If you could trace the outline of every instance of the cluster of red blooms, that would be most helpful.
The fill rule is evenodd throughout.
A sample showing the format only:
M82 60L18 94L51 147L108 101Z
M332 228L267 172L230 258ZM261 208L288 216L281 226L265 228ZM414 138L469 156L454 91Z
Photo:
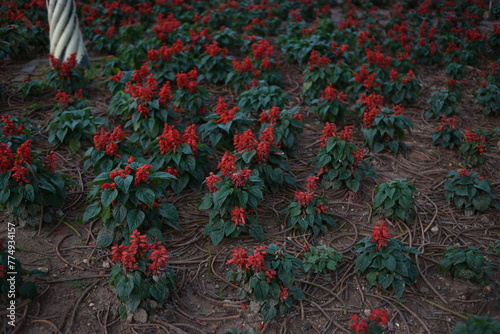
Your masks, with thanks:
M224 176L229 177L236 169L236 158L233 154L228 151L226 151L221 159L220 164L219 162L218 168L221 172L221 175Z
M71 71L72 69L76 69L76 53L72 53L66 60L67 61L61 61L53 56L52 54L49 54L49 58L52 68L58 71L59 72L59 76L64 79L70 79L71 75Z
M153 49L155 48L150 49L147 53L148 60L153 61L151 62L156 62L160 60L160 57L164 61L170 61L173 55L179 54L181 52L185 50L189 50L189 46L184 46L183 41L179 39L174 43L173 43L171 47L165 45L161 46L159 50ZM160 65L155 65L158 66Z
M364 126L367 128L371 128L372 124L376 117L381 111L380 107L384 101L384 96L376 94L371 94L367 95L363 93L358 100L358 102L362 102L362 106L366 108L365 109L363 117Z
M368 67L365 65L359 69L359 73L355 72L354 74L353 72L354 80L357 83L362 83L363 87L367 90L369 90L375 87L380 87L381 85L380 83L376 82L376 78L377 74L374 72L369 74Z
M266 123L275 124L280 120L281 116L280 108L274 106L269 109L269 111L262 111L261 113L258 121L262 124Z
M255 136L255 135L251 129L247 129L243 134L236 134L234 137L234 146L237 152L242 152L255 150L256 149L258 145L258 141Z
M258 145L256 149L256 154L254 158L255 162L259 164L267 162L270 152L272 146L276 144L274 138L274 127L272 124L265 128L262 132Z
M384 56L384 54L379 51L375 51L368 49L365 50L365 51L367 58L368 63L372 65L375 65L381 68L388 68L390 67L392 62L392 58L389 56Z
M218 190L217 186L215 184L218 182L222 181L222 178L212 172L210 172L209 176L205 178L206 183L209 190L209 192L213 194L217 192Z
M477 148L479 154L483 154L487 152L486 141L483 135L480 135L475 132L469 128L468 127L464 133L465 139L465 141L470 142L476 142L478 143L474 146Z
M351 173L354 173L354 169L363 161L364 156L363 149L360 147L358 147L356 151L352 151L351 153L353 154L355 160L351 168Z
M19 186L23 186L24 184L31 183L31 180L27 178L29 171L26 165L33 162L33 158L31 150L32 139L29 139L17 148L15 155L8 145L0 142L0 173L4 173L12 170L12 178L18 182Z
M98 134L97 131L94 135L94 142L95 148L101 150L105 150L105 154L110 156L114 156L121 157L118 154L118 143L125 139L125 134L124 134L120 125L117 125L112 132L107 132L101 127Z
M321 148L326 145L330 137L336 137L336 127L335 123L326 122L325 126L322 131L322 135L320 138L320 148Z
M173 13L170 13L166 18L161 12L158 17L157 25L153 27L153 31L156 36L163 42L165 42L168 36L180 26L182 23L175 18Z
M458 86L459 88L462 85L467 83L467 81L461 80L457 80L453 78L449 78L447 82L447 86L449 89L453 89L453 88Z
M171 150L175 155L177 152L177 148L181 146L183 143L187 143L191 148L193 155L197 155L198 151L198 147L197 140L199 138L196 132L196 126L197 125L193 124L187 127L182 135L180 133L173 125L165 124L163 132L159 137L159 143L160 153L164 155L169 154Z
M325 88L325 90L321 92L321 99L325 99L329 101L338 100L343 103L347 103L347 96L344 92L340 91L338 91L330 84L329 86Z
M130 245L126 246L122 245L112 247L112 262L121 262L123 268L127 271L131 272L137 270L139 267L139 262L145 260L149 262L146 267L146 271L147 275L160 275L165 270L169 256L165 247L159 241L152 243L147 243L147 235L142 235L138 230L134 230L130 236Z
M435 127L434 130L439 131L441 131L445 129L455 129L457 124L458 124L458 121L455 116L448 118L447 118L443 115L442 114L440 119L441 125Z
M347 14L347 18L346 21L343 21L339 22L339 29L342 30L343 30L350 27L358 28L360 26L360 22L358 20L354 19L355 9L356 8L352 8Z
M331 45L331 49L333 53L334 53L336 58L338 58L344 53L348 51L349 45L347 44L343 44L339 46L338 47L338 43L336 41L332 41Z
M251 58L250 57L246 57L245 59L240 62L238 62L236 58L233 58L232 63L234 70L235 71L241 74L247 73L251 73L254 77L260 77L260 72L257 67L254 66Z
M378 250L383 247L387 247L389 238L393 237L388 232L387 225L385 221L383 221L378 225L374 226L374 229L370 241L377 244L376 246L376 250Z
M188 72L187 74L183 72L176 74L176 79L177 87L181 89L187 89L189 93L193 94L197 92L198 88L198 73L196 68Z
M224 124L234 119L235 115L239 108L237 106L232 108L231 110L227 110L227 103L225 102L223 97L219 97L218 102L218 104L215 109L216 113L219 117L219 119L215 122Z
M368 322L366 319L362 319L357 315L351 315L351 321L348 328L356 334L366 334L370 333L369 322L375 323L375 324L383 327L387 327L389 319L388 318L388 314L387 310L381 309L372 309L368 318Z
M465 31L466 42L472 42L479 41L479 42L488 40L487 39L487 34L484 34L478 31L477 28L473 28L475 29L470 29Z
M189 33L191 41L191 42L193 45L197 43L200 39L205 38L209 39L207 40L212 40L212 36L209 36L209 29L210 28L206 27L205 28L198 32L191 28L190 29Z
M364 46L366 43L373 42L375 41L375 37L373 36L370 37L370 32L368 31L361 31L358 33L358 37L357 41L358 45L360 48Z
M84 97L83 94L83 90L79 89L72 95L60 90L58 90L58 92L55 97L55 99L63 108L68 107L69 103L72 102L76 101L79 99Z
M144 165L136 168L135 171L135 175L132 176L134 180L133 185L136 186L140 183L147 183L150 172L152 166L148 164L144 164ZM130 157L127 164L124 169L120 168L119 169L115 169L109 173L109 178L113 180L118 176L125 178L130 175L134 172L134 169L130 166L135 160L136 158ZM103 183L101 186L102 189L116 189L117 186L115 182L111 182L109 183Z
M269 269L265 261L265 257L267 256L266 247L264 246L257 246L251 255L246 249L240 247L232 250L232 259L226 262L227 265L232 263L237 266L241 270L250 270L256 272L263 271L266 277L266 281L269 283L276 276L277 272L273 269Z
M318 176L309 176L306 181L306 191L298 191L300 190L295 191L295 195L294 199L298 202L299 206L306 207L315 199L314 191L319 188L318 182L319 178ZM329 208L322 203L321 202L318 208L321 211L317 213L325 212Z
M212 44L205 44L206 53L213 57L220 55L221 55L225 56L228 52L227 48L220 48L217 42L216 41Z
M243 207L235 206L231 212L231 219L235 226L241 225L245 225L246 223L247 212L246 211Z
M308 36L313 34L315 30L315 27L313 26L309 28L305 28L301 30L301 35L304 36Z
M402 24L394 24L394 25L387 33L389 37L393 40L397 40L400 44L404 46L408 45L411 41L411 39L408 35L409 29L407 25L408 24L407 20L400 23Z
M307 64L309 67L309 71L313 71L315 68L324 66L328 66L331 64L331 60L325 55L324 56L320 56L318 51L314 50L312 50Z
M4 137L20 135L24 134L24 124L20 124L19 126L16 126L15 122L12 120L12 116L8 115L2 115L4 116L0 116L0 122L3 123L2 132Z
M262 59L268 57L272 57L272 56L274 52L274 48L267 39L262 39L251 45L252 52L255 59Z
M239 169L239 170L232 173L230 177L232 183L235 188L245 187L247 183L252 171L247 167L243 168L245 169Z
M147 117L150 111L147 108L148 103L157 97L160 103L165 104L172 99L170 84L168 81L160 88L153 74L150 74L149 68L149 64L145 63L140 69L135 71L130 82L127 83L124 91L132 96L132 98L137 99L140 103L137 109L141 114L141 116ZM110 80L115 81L121 80L122 73L119 72L118 74L110 78Z

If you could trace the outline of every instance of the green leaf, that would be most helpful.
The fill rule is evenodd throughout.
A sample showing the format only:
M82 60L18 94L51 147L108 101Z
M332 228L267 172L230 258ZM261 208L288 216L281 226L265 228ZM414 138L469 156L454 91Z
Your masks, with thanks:
M480 193L482 194L478 194L473 198L472 199L472 203L476 210L481 211L485 211L489 208L491 201L491 196L485 193Z
M104 207L110 207L112 202L115 200L118 195L118 190L116 189L105 189L101 196L101 202Z
M29 201L33 202L35 199L35 195L33 185L29 183L28 183L23 186L25 187L19 187L21 193L24 198Z
M397 297L399 298L403 295L406 285L404 281L400 279L395 279L392 284L394 291Z
M141 225L145 218L145 213L140 210L136 209L133 209L128 212L127 217L127 221L130 233L131 232L135 230Z
M118 187L123 193L128 194L128 191L133 181L133 176L131 175L127 175L125 178L118 176L115 177L114 180Z
M392 283L394 279L394 275L386 273L387 272L381 272L378 278L378 283L383 287L381 288L387 289Z
M164 203L159 209L159 214L168 219L174 220L178 220L179 218L178 212L176 208L173 204L169 203Z
M106 228L103 228L99 231L96 242L96 247L99 248L104 248L109 247L112 243L114 239L114 236L113 232Z
M154 203L155 197L154 191L148 188L140 188L136 193L136 195L137 199L145 204L150 207L152 207Z
M165 285L160 282L156 282L151 285L150 289L150 293L153 298L159 303L162 304L167 294L166 288Z
M100 204L96 202L88 206L85 211L83 217L83 222L86 222L95 217L101 212L101 208Z
M224 236L224 231L223 229L219 229L210 232L210 236L211 240L214 245L218 245L222 240Z
M262 321L267 322L265 321L269 321L275 318L277 314L277 310L275 306L270 304L269 302L263 304L261 312L262 312Z
M252 279L250 279L250 284L253 289L256 301L261 302L266 300L268 295L269 290L269 286L266 282L259 279L254 276L254 277L251 278L255 278L252 283Z

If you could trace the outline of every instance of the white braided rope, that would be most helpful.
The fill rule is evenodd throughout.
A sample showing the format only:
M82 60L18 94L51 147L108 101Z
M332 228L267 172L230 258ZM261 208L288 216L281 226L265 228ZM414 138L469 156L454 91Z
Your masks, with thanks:
M83 37L79 28L78 19L74 0L47 0L48 20L50 32L50 52L53 56L61 61L65 61L72 53L76 53L76 58L78 66L87 67L90 65L88 55L84 44Z

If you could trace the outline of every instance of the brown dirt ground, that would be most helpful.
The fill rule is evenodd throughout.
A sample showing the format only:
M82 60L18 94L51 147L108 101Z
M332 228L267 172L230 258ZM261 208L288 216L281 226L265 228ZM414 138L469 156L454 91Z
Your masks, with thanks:
M166 231L166 245L171 258L170 267L178 274L180 285L172 298L159 308L145 305L149 316L129 323L120 321L117 314L119 302L108 282L110 267L108 250L96 249L92 246L100 226L97 222L77 223L85 207L85 192L93 176L81 171L81 160L85 148L74 154L64 147L58 147L57 151L63 162L62 170L80 182L82 188L71 191L65 210L66 216L56 224L43 226L40 235L35 227L17 228L16 240L20 250L16 254L27 269L46 268L50 276L34 279L41 294L32 302L18 301L17 327L1 326L4 333L38 334L43 333L225 333L238 326L261 333L328 333L345 332L351 315L359 314L376 307L388 309L396 333L449 333L456 323L469 315L484 315L500 319L500 297L498 286L490 285L485 286L453 279L438 269L443 250L450 245L475 246L483 251L499 240L500 212L494 209L468 217L444 201L443 180L448 171L459 168L459 153L432 146L430 133L436 122L424 120L423 115L430 93L445 86L446 78L441 68L423 68L418 70L423 89L418 103L406 109L406 114L414 123L414 130L405 138L409 151L402 153L366 154L380 178L366 181L358 198L344 190L323 192L331 204L331 213L338 222L338 228L318 237L290 229L278 212L294 198L292 189L281 191L273 198L262 202L259 215L266 232L265 245L276 241L287 251L296 255L302 254L305 243L329 245L342 252L344 258L336 271L326 275L308 275L300 277L301 285L307 296L288 316L266 323L261 331L256 330L261 324L256 307L248 300L238 300L234 291L224 280L231 249L238 246L251 248L259 244L255 240L247 237L224 241L216 247L202 235L203 226L207 223L207 215L195 209L203 194L188 192L173 199L181 214L182 233L172 230ZM374 288L368 291L365 279L356 275L353 270L355 255L353 245L371 232L372 226L384 218L373 214L371 207L374 185L396 178L405 178L415 185L418 218L409 226L396 222L390 222L390 230L399 239L423 252L415 259L421 275L414 286L407 289L402 299L398 301L391 292ZM13 89L25 63L7 61L0 69L1 81L9 90L0 110L0 114L14 114L33 119L42 127L50 121L53 95L47 94L35 100L23 100ZM489 130L500 126L500 118L485 118L473 101L481 70L470 66L459 118L459 128L471 127ZM299 184L312 172L308 164L318 151L317 143L323 124L303 106L306 127L299 145L299 158L290 162ZM492 181L498 194L500 175L500 145L496 138L486 165L476 170ZM294 64L282 67L287 92L293 96L290 106L300 105L301 72ZM109 96L103 89L95 89L92 93L96 114L105 114ZM43 77L49 65L41 61L31 75ZM223 87L209 87L214 94L236 97ZM486 255L498 269L499 257ZM0 238L6 235L6 223L0 225ZM0 308L1 322L5 321L5 307ZM105 61L103 57L94 54L93 62ZM3 211L0 215L4 222L10 219ZM356 133L356 141L362 142L362 134ZM431 227L438 227L438 232L432 232ZM499 280L497 268L495 280Z

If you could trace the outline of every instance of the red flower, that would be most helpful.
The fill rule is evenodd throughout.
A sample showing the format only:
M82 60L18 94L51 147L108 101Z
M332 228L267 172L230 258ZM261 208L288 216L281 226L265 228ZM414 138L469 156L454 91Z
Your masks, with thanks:
M248 251L240 247L241 248L236 248L232 250L232 259L226 262L226 264L230 264L233 263L240 269L244 270L249 269L248 255Z
M158 244L157 249L156 249L152 251L148 258L151 262L151 264L147 267L147 271L146 269L148 275L159 275L165 270L169 256L165 247Z
M23 186L24 184L31 183L31 180L26 177L29 173L29 169L21 165L16 161L15 165L14 166L11 170L13 171L13 173L11 177L15 180L18 181L19 186Z
M384 309L373 309L368 317L368 320L371 321L375 322L377 324L382 326L386 326L388 322L388 311Z
M179 177L180 175L180 174L179 170L178 170L171 166L168 166L166 170L166 172L176 177Z
M354 130L354 126L345 126L343 130L341 132L339 136L340 140L344 140L344 141L348 142L352 141Z
M58 163L58 158L55 153L54 151L50 151L45 158L45 167L51 172L55 172L56 167Z
M280 285L280 297L279 297L281 301L286 301L289 297L290 292L288 287L283 287L285 286Z
M330 137L336 137L336 132L335 134L336 129L336 125L334 123L326 122L325 126L322 131L322 135L320 138L320 148L321 148L326 145Z
M146 118L147 119L150 112L148 108L142 105L139 105L137 108L137 109L142 117Z
M193 155L197 155L198 151L198 147L197 140L199 138L196 133L196 126L197 125L193 124L186 128L184 133L182 137L182 140L189 145L193 154Z
M315 190L319 188L318 182L319 178L318 176L309 176L307 179L306 184L306 188L307 192L311 192L311 194Z
M355 333L353 334L365 334L370 332L368 322L364 319L361 320L358 315L352 315L351 317L351 321L349 324L349 329Z
M251 129L247 129L243 134L236 134L234 137L234 145L237 152L242 152L254 150L258 147L258 142L252 130Z
M227 102L226 104L223 97L219 97L218 102L218 104L215 109L216 113L219 117L219 119L215 122L224 124L234 119L235 115L238 110L238 107L235 107L230 110L227 109Z
M158 99L161 104L165 105L172 99L170 82L168 81L167 80L160 90L158 94L159 94L159 99Z
M382 221L378 226L374 226L374 230L372 234L372 238L369 240L372 242L377 243L376 250L377 250L388 245L388 240L393 236L388 233L388 231L387 226L385 221Z
M244 170L241 169L231 174L231 181L233 184L235 188L243 187L246 186L248 179L251 175L251 170L247 167L246 166Z
M4 123L2 130L4 137L11 136L20 135L24 133L24 125L22 124L16 127L15 123L12 120L12 116L8 115L5 115L0 117L0 122Z
M246 223L247 212L246 211L244 208L237 206L235 206L231 212L231 219L235 226L241 225L245 225Z
M12 168L15 155L11 150L9 146L6 143L0 142L0 173L4 173L8 171Z
M309 71L313 70L317 67L324 66L328 66L331 64L331 60L326 56L319 56L319 52L315 50L312 50L307 65L309 65Z
M219 164L218 167L220 169L222 176L231 176L231 175L236 169L236 158L233 154L228 151L226 151Z
M213 194L218 191L218 189L215 184L218 182L222 181L222 179L218 176L216 175L212 172L210 172L209 176L205 178L207 186L210 192L211 193Z
M300 206L305 207L309 205L314 198L314 192L306 191L295 191L295 198Z
M268 57L272 57L273 53L274 53L274 49L270 42L264 39L262 39L251 45L252 51L255 58L256 59L262 59Z
M31 149L32 140L28 139L27 141L20 145L17 149L17 155L19 160L15 162L21 164L27 163L29 164L33 162L33 159Z
M166 124L164 126L164 130L161 136L159 136L159 141L160 153L164 155L169 153L172 149L174 154L176 153L176 149L182 145L181 135L177 129L173 126Z
M137 168L136 171L135 178L134 176L134 181L133 185L136 186L141 182L147 183L147 182L149 175L149 170L153 169L152 168L152 166L148 164L146 164L142 166Z
M4 265L0 265L0 278L3 278L5 275L6 271L6 267Z

